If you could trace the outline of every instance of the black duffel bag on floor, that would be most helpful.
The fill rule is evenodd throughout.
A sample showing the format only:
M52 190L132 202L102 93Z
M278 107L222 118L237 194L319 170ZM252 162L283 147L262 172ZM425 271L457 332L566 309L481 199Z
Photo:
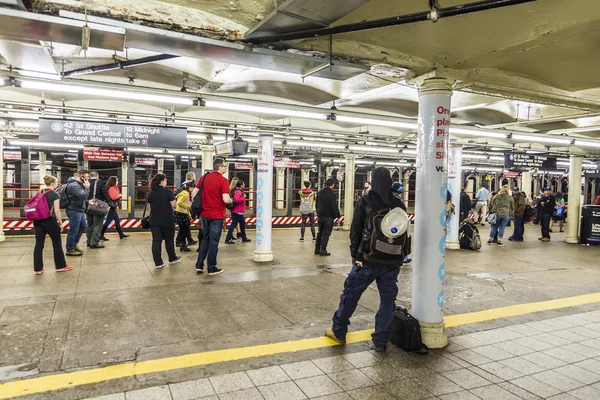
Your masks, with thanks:
M422 343L421 338L420 324L415 318L408 313L407 309L400 306L398 306L395 311L390 331L390 342L408 352L411 351L424 355L428 354L428 347Z

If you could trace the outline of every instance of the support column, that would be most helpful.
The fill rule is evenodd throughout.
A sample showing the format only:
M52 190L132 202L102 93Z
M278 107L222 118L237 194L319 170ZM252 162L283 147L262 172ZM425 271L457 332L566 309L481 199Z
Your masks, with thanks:
M523 171L521 175L521 183L520 187L521 191L525 192L527 198L531 198L531 171L527 170L528 171Z
M21 150L22 158L20 164L21 172L20 176L21 188L25 190L20 191L18 197L25 198L30 198L33 193L26 190L30 188L30 179L31 166L30 161L30 147L22 147ZM27 200L19 202L21 207L26 206ZM24 209L21 209L20 214L21 217L25 217Z
M273 260L273 254L271 248L272 225L273 169L273 135L260 133L258 144L257 181L256 236L256 245L253 260L256 262L269 262Z
M536 197L537 196L539 195L539 191L540 187L539 184L540 180L538 175L533 181L534 185L533 186L533 193Z
M128 167L127 178L127 185L124 189L122 193L124 199L126 199L126 204L127 208L122 208L127 210L128 214L128 218L133 219L135 218L135 202L136 198L135 177L135 159L131 152L128 161L122 163L122 168Z
M285 189L286 199L286 216L291 217L293 214L293 191L294 171L291 169L287 169L288 173L287 176L286 191Z
M213 170L213 156L214 146L210 145L204 145L206 146L202 146L202 157L201 164L202 174L204 174ZM198 180L201 177L197 177Z
M84 170L88 170L89 172L89 160L84 159L83 162L83 168Z
M129 180L129 162L124 160L121 164L121 168L122 170L120 184L121 182L121 191L122 195L121 204L121 209L130 211L129 204L131 204L131 194L133 191L133 187L130 193ZM133 205L130 206L133 207Z
M3 150L4 136L4 132L0 131L0 193L4 199L4 167ZM0 229L0 242L4 242L6 240L3 228L4 224L4 211L3 206L4 202L0 200L0 221L2 224L2 229Z
M44 179L43 179L47 174L47 165L46 167L47 156L45 152L40 152L38 153L39 157L39 175L38 182L42 185L43 185Z
M403 188L403 193L405 208L406 206L408 210L409 204L409 193L410 187L409 189L410 183L409 185L410 179L410 173L408 170L403 176L403 182L402 180Z
M344 219L343 230L350 230L352 222L352 218L354 213L355 181L355 154L346 154L345 157L346 162L344 196Z
M332 173L334 168L333 166L326 166L325 171L326 172L325 181L330 178L332 177ZM325 185L325 182L322 182L323 186Z
M419 112L417 153L415 225L414 244L413 292L412 314L421 324L422 342L431 348L444 348L447 344L447 335L443 318L444 296L444 266L446 231L445 205L447 193L447 163L449 139L450 112L452 89L450 82L445 79L430 79L424 81L419 90Z
M450 149L448 163L448 189L450 192L452 197L452 201L455 206L455 214L451 216L448 225L446 240L446 249L451 249L455 250L460 249L459 240L460 210L460 198L462 186L461 184L462 168L462 145L452 145Z
M285 201L285 186L286 172L286 168L277 168L276 173L276 198L275 209L285 209L284 199Z
M569 179L568 198L568 209L565 242L573 244L579 244L579 226L581 210L581 193L582 173L583 157L572 155L570 157Z
M254 206L254 203L255 193L252 193L256 190L255 183L255 171L254 160L252 160L252 166L250 170L249 171L249 178L248 189L250 192L248 198L249 198L248 205L250 206Z
M162 158L157 158L157 168L159 173L165 173L164 169L165 159L161 157Z
M303 168L305 169L301 169L301 189L305 187L303 186L305 181L310 181L310 173L311 169L309 169Z
M182 155L175 155L174 166L174 181L173 183L176 188L180 188L181 184L182 159Z

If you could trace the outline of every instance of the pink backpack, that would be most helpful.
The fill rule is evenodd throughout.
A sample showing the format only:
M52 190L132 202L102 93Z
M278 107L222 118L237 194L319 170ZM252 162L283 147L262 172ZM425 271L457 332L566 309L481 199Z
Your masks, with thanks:
M24 208L25 216L27 220L34 221L39 221L47 219L51 217L51 211L49 206L44 192L40 191L41 192L36 193L33 198L29 200Z

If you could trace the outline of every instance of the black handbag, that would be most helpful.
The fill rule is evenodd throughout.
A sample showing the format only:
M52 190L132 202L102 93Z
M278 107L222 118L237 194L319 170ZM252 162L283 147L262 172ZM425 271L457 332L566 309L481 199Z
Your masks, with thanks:
M110 207L107 202L97 199L96 196L98 181L96 181L94 187L94 191L92 200L93 202L88 202L86 213L92 216L96 216L105 217L109 211Z
M408 352L412 351L422 355L428 354L428 347L422 343L421 337L420 326L419 322L411 315L408 312L405 308L398 306L394 312L392 324L390 330L390 342Z
M150 229L149 216L146 216L146 214L148 203L148 199L147 197L145 204L143 214L141 221L141 225L142 229L146 230Z
M202 208L202 195L205 181L207 176L210 172L208 172L204 174L204 175L198 192L192 201L192 204L190 209L191 217L194 218L199 218Z

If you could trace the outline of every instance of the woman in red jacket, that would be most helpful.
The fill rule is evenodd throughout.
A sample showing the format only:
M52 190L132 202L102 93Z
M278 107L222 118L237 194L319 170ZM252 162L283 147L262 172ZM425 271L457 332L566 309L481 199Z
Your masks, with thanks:
M246 226L244 214L246 209L246 199L243 191L244 189L244 183L242 180L238 180L233 194L233 200L234 206L231 210L232 222L229 227L228 233L225 240L225 244L234 244L233 237L233 232L239 223L243 243L250 242L251 240L247 238L245 227Z
M108 193L110 197L111 203L111 207L107 215L107 218L103 226L101 234L101 240L108 241L109 239L105 237L106 230L107 230L111 222L114 221L115 223L115 228L119 234L120 239L123 239L129 237L129 235L125 235L121 229L120 220L117 210L119 202L122 198L118 185L118 178L115 176L111 176L107 182Z

